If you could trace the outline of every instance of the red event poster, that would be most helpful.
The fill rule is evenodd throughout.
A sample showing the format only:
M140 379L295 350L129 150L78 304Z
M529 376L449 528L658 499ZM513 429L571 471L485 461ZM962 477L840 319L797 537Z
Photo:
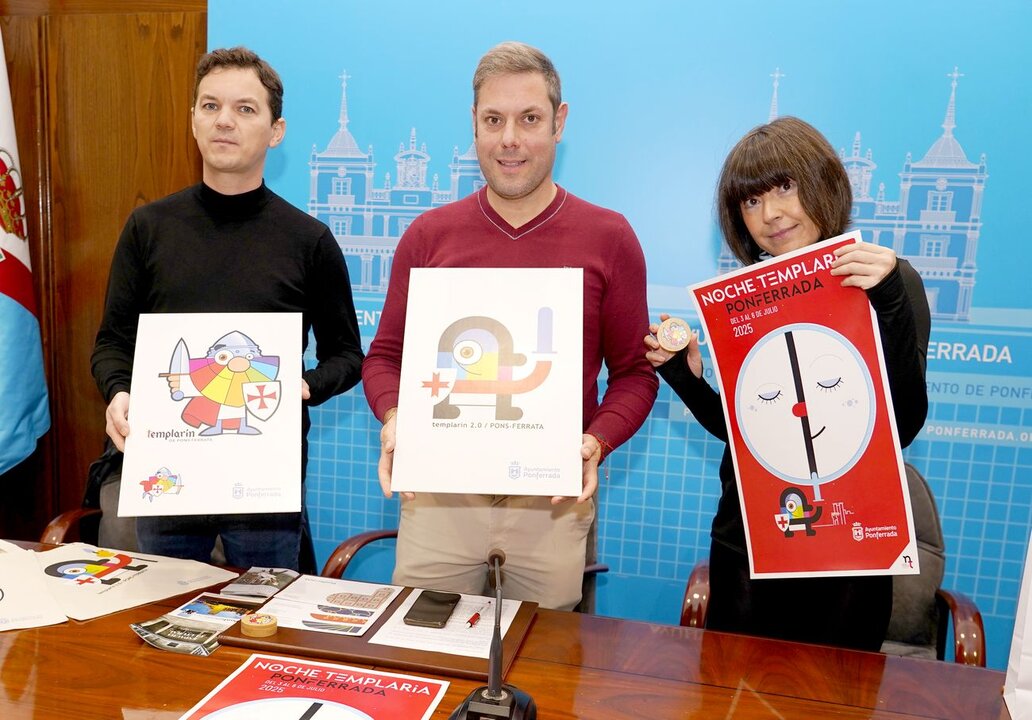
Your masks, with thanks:
M280 656L255 654L180 719L249 720L428 720L443 697L449 682Z
M919 571L909 494L895 424L876 316L863 289L841 286L841 278L830 274L834 248L862 239L856 231L736 271L691 287L712 357L725 414L745 524L752 577L896 574L915 574Z

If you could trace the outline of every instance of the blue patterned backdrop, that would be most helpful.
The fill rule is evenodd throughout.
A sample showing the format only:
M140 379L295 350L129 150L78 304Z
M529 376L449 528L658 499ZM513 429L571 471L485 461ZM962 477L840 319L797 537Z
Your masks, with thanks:
M501 40L520 39L545 49L561 72L571 114L558 157L557 180L584 199L624 212L640 236L648 261L650 310L693 316L685 286L730 267L713 220L713 190L720 163L731 146L747 129L777 115L797 115L816 125L841 152L855 187L854 227L908 257L924 276L934 314L929 363L930 414L924 431L905 456L927 476L938 499L948 546L946 585L973 596L985 617L991 667L1005 668L1032 517L1032 311L1025 263L1018 261L1028 204L1024 181L1031 163L1027 119L1032 113L1032 84L1021 74L1032 62L1032 47L1023 35L1032 24L1032 5L1016 0L988 3L794 0L776 5L749 0L721 7L645 0L634 3L394 2L271 2L267 0L210 0L209 47L246 44L271 61L284 77L287 139L266 166L269 186L332 227L349 263L365 344L374 336L396 239L418 213L471 192L481 181L471 149L471 74L482 52ZM722 447L694 422L666 386L642 431L612 456L600 494L600 556L612 569L600 582L598 610L605 614L675 623L690 568L708 552L708 531L719 489L717 467ZM397 523L397 502L382 499L375 479L379 428L358 388L314 413L308 495L320 560L347 534ZM382 551L365 560L362 573L387 574L390 552Z

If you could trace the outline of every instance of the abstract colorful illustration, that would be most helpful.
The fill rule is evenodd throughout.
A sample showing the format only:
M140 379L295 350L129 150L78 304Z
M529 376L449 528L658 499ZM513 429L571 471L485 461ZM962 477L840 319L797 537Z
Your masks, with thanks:
M68 580L78 585L88 585L97 584L112 585L120 581L125 571L140 571L150 567L145 563L130 565L133 558L126 554L104 549L96 549L92 558L63 561L51 565L45 568L45 573L51 576Z
M774 515L775 524L784 532L786 538L791 538L796 531L803 530L808 537L817 534L813 526L821 517L824 508L818 506L814 506L807 501L805 493L801 488L789 487L781 493L779 512Z
M279 406L281 392L278 380L279 356L263 356L260 348L250 337L240 331L233 331L216 340L203 358L191 358L184 339L180 339L173 352L168 373L162 373L161 377L167 378L172 399L178 401L189 398L181 417L190 427L201 428L200 436L217 436L233 430L238 435L259 435L262 431L250 424L250 418L268 421Z
M482 316L471 316L455 321L444 330L439 340L437 368L431 379L422 383L436 400L433 412L434 419L454 419L460 416L460 406L493 406L495 420L520 420L524 411L512 403L513 395L526 393L540 386L548 377L552 364L552 360L537 360L529 372L518 378L515 370L527 364L527 355L514 352L513 336L508 328L496 319ZM552 308L541 308L538 313L538 355L552 352Z
M152 503L154 499L163 495L178 495L183 488L182 481L179 475L173 473L166 467L161 467L152 475L145 480L140 481L144 497Z

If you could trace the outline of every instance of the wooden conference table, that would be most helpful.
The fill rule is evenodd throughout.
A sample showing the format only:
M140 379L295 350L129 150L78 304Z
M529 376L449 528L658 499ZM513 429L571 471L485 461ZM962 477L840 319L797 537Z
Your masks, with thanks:
M1001 672L926 660L915 660L558 611L540 610L506 679L535 698L542 720L672 719L677 718L767 720L846 718L969 720L1010 719L1000 695L1005 676ZM191 594L88 621L0 633L0 717L4 720L105 720L173 720L190 708L251 655L246 649L224 646L208 658L174 654L145 645L128 627L129 623L153 619L185 602ZM452 684L433 718L443 720L479 682L448 677Z

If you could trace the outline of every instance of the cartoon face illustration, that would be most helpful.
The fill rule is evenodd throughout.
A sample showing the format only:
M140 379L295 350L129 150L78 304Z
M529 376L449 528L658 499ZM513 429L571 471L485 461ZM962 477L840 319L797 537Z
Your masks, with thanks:
M73 581L79 585L99 583L107 585L117 583L120 579L113 576L121 570L129 570L138 571L147 568L146 564L131 566L132 556L107 550L98 549L95 552L96 558L64 561L48 566L44 571L48 575Z
M257 435L261 432L248 422L251 416L263 421L268 420L278 407L280 398L280 383L276 381L279 365L279 356L263 356L260 348L251 338L239 331L233 331L216 340L203 358L190 358L185 342L180 340L173 352L168 379L173 400L190 399L182 413L183 420L192 427L203 428L201 436L221 435L230 429L241 435Z
M742 435L751 453L767 470L786 481L815 486L816 500L820 500L820 485L839 477L852 467L866 448L873 430L875 409L873 385L869 372L858 351L844 336L826 327L810 324L795 324L775 330L758 341L745 358L736 388L735 403Z
M527 356L514 352L514 343L509 329L496 319L482 316L471 316L455 321L442 332L438 345L437 370L431 379L423 382L423 387L429 389L432 398L437 398L433 412L434 419L453 419L460 416L459 406L485 405L494 407L496 420L520 420L524 410L511 404L513 395L531 391L543 383L551 369L551 360L537 360L530 370L517 377L517 370L527 364ZM550 352L552 327L551 308L540 308L538 315L538 353Z

